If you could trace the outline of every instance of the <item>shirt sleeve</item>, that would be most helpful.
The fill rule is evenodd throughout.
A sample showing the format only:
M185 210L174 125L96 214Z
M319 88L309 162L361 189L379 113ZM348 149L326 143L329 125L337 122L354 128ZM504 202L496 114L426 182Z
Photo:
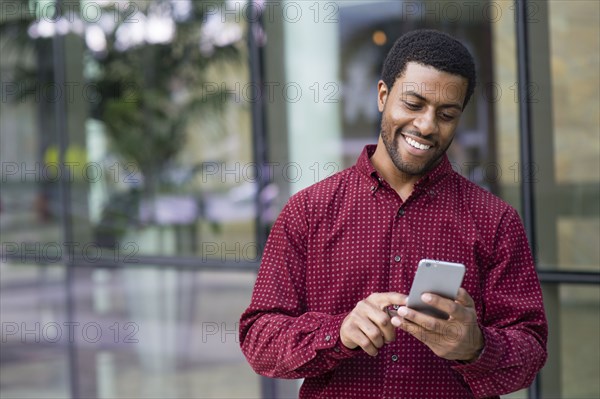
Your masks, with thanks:
M332 315L319 312L307 311L305 296L305 273L307 257L308 226L305 193L301 192L292 197L281 213L273 227L268 239L255 285L250 306L241 316L240 325L240 342L243 353L254 370L264 376L280 378L305 378L321 375L335 368L343 359L353 356L356 352L345 347L340 341L339 331L346 314Z
M454 366L455 370L461 373L476 397L486 397L510 393L529 386L546 361L547 325L543 305L541 289L523 226L515 209L509 208L502 219L497 230L495 254L496 261L487 269L483 283L483 296L484 310L479 317L480 327L484 335L485 345L480 357L474 363Z

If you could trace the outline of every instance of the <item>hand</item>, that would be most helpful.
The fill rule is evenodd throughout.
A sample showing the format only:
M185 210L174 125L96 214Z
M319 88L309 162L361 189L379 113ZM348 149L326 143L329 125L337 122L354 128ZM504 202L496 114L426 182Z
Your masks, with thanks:
M393 317L391 321L393 325L409 333L429 347L436 355L449 360L455 360L471 362L477 359L484 345L483 335L477 323L477 317L473 300L464 289L460 287L456 301L433 294L423 294L422 300L432 306L449 314L449 320L438 319L406 307L398 308L398 316Z
M340 338L343 345L350 349L360 347L371 356L376 356L379 349L386 343L394 341L396 337L396 327L392 325L390 315L387 310L388 307L394 305L404 305L406 302L406 295L395 293L374 293L365 299L359 302L343 321L340 330Z

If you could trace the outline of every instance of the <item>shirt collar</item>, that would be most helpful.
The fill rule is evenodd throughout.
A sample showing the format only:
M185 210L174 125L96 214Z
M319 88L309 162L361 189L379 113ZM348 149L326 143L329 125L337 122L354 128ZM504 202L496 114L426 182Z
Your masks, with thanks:
M444 154L440 163L415 183L415 189L424 189L431 186L448 174L453 170L450 162L446 154ZM355 166L361 173L370 179L369 183L377 183L383 181L374 167L370 159L374 153L378 145L366 145L360 155Z

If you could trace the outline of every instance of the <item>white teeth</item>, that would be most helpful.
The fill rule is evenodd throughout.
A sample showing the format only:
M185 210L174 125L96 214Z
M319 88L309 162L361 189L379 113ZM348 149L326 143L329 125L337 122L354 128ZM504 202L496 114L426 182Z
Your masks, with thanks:
M406 141L412 146L418 149L425 150L426 150L432 147L428 145L421 144L409 137L406 137Z

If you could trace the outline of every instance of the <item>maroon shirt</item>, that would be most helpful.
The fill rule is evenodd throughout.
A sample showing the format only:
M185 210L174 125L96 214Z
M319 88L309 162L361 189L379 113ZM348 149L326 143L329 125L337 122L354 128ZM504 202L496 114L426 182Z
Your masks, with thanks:
M445 155L441 163L416 183L412 194L405 202L377 173L369 159L377 146L367 146L355 165L292 196L277 220L268 239L250 305L241 318L240 337L243 352L256 372L269 377L304 378L300 398L449 398L494 397L528 386L546 359L547 328L540 287L524 230L517 212L506 203L454 172ZM375 358L360 350L349 350L340 343L339 334L342 321L358 302L372 293L393 291L408 294L419 261L424 258L463 263L467 267L463 286L475 300L479 324L485 339L484 349L478 360L470 364L442 359L414 337L399 329L396 341L382 347Z

